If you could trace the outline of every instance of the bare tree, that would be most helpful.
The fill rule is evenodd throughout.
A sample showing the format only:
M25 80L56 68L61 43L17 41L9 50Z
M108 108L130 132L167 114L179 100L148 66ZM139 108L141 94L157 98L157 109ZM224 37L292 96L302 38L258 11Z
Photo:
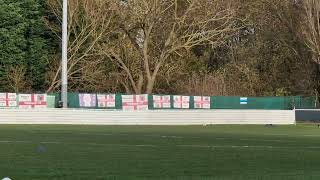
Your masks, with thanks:
M23 91L26 92L30 91L31 87L31 83L26 79L26 73L27 71L25 67L21 65L16 65L18 66L11 66L7 68L8 70L6 78L6 82L8 86L9 84L10 91L19 92Z
M210 44L215 47L226 41L231 33L237 30L235 16L235 11L229 1L221 0L190 0L186 1L182 0L132 0L124 1L112 0L113 6L117 15L117 28L105 43L101 47L100 51L111 59L126 75L127 80L124 84L129 92L131 88L136 93L152 93L154 88L159 71L163 68L168 61L175 56L183 57L184 51L188 51L194 47L199 45Z
M306 44L313 54L313 57L314 61L320 65L320 1L318 0L304 0L303 2L304 18L303 20L304 24L302 25L302 29Z
M69 42L68 55L68 78L70 83L70 87L75 86L81 86L80 82L94 82L92 80L101 76L103 70L101 65L104 61L104 56L99 55L97 48L98 44L102 41L103 37L107 35L111 32L109 27L113 16L112 15L111 7L109 1L93 0L69 0L68 19L68 36ZM62 9L60 0L48 0L48 4L52 12L60 23L47 21L48 26L61 40L61 31L60 27L62 14L61 9ZM51 64L52 70L48 73L49 85L48 92L55 90L61 85L60 77L61 67L60 58L55 58ZM92 71L92 67L95 67L95 71ZM90 71L95 73L87 73Z
M177 86L180 86L175 88L177 89L179 94L189 94L196 95L209 96L207 95L214 96L220 96L225 95L226 91L226 84L225 84L223 75L221 72L211 73L206 72L203 74L193 74L185 81L180 81Z

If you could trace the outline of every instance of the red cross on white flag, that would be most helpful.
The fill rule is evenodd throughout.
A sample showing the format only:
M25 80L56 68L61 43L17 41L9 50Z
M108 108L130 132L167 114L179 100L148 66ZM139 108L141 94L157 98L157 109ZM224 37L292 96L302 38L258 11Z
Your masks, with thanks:
M123 110L135 111L136 110L148 110L148 95L122 95L122 104Z
M210 97L208 96L194 96L194 107L197 109L210 109Z
M16 93L0 93L0 107L16 107L17 105L17 97Z
M160 109L163 108L169 108L171 107L170 100L170 95L153 95L153 102L154 108Z
M47 101L46 94L19 94L19 108L47 108Z
M174 108L184 109L188 109L189 107L190 97L188 96L174 96Z
M98 107L103 108L114 108L116 107L115 102L116 104L116 98L115 100L116 95L114 94L97 94L98 106Z

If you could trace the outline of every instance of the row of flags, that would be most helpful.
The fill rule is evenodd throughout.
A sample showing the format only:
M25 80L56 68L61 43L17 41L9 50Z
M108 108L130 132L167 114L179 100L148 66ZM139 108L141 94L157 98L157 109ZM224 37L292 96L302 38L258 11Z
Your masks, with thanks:
M98 106L98 108L116 108L116 94L79 94L79 101L80 107L85 107L89 108ZM122 105L122 110L148 110L149 104L148 94L144 94L142 95L121 95ZM171 95L152 95L152 103L154 109L171 109ZM174 95L173 98L173 108L178 109L190 109L190 96L186 96ZM211 98L208 96L194 96L194 109L210 109Z
M126 95L106 94L78 94L79 102L78 107L83 108L107 108L112 109L135 110L148 110L149 108L158 109L188 109L192 108L197 109L210 109L212 102L211 96L193 96L192 102L190 96L176 95L150 95L145 94L139 95ZM0 93L0 108L11 108L15 107L24 108L41 108L54 107L55 101L55 97L50 95L42 94L27 94L5 93ZM240 97L240 104L248 104L248 97Z
M16 93L0 93L0 107L9 107L30 108L46 108L47 106L47 95L45 94L21 94L17 95Z
M47 94L27 94L5 93L0 93L0 107L4 107L35 108L46 108L48 105L47 98ZM90 108L98 107L99 108L116 108L116 94L79 94L79 107ZM147 110L149 106L149 101L147 93L142 95L121 95L122 105L122 110ZM171 95L152 95L152 103L154 109L171 109ZM173 98L173 108L180 109L190 109L190 96L184 96L174 95ZM194 96L194 108L199 109L210 109L210 96Z

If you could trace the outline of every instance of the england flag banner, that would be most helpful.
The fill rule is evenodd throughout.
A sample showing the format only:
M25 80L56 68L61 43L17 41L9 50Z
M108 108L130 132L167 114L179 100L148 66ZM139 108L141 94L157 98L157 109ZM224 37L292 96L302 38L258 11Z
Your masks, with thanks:
M174 96L174 108L184 109L188 109L189 107L190 97L188 96Z
M79 106L81 107L85 107L89 108L92 107L96 107L96 94L79 94Z
M153 95L153 104L154 108L159 109L166 108L170 108L171 106L170 99L170 95Z
M194 96L194 108L197 109L210 109L210 97L208 96Z
M15 93L0 93L0 107L16 107L17 105L17 94Z
M47 108L47 95L45 94L19 94L19 108Z
M98 107L101 108L115 108L116 106L116 95L114 94L97 94Z
M133 111L138 110L148 110L148 95L122 95L122 104L123 110Z

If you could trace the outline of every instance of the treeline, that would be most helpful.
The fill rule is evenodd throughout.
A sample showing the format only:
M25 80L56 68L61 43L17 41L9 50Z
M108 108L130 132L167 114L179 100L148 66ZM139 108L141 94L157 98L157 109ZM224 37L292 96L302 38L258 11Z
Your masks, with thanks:
M212 95L278 96L287 95L313 95L320 91L320 2L316 0L195 0L188 1L182 0L69 0L69 38L68 61L69 91L78 92L107 92ZM0 0L0 91L23 92L60 92L61 54L61 0Z

